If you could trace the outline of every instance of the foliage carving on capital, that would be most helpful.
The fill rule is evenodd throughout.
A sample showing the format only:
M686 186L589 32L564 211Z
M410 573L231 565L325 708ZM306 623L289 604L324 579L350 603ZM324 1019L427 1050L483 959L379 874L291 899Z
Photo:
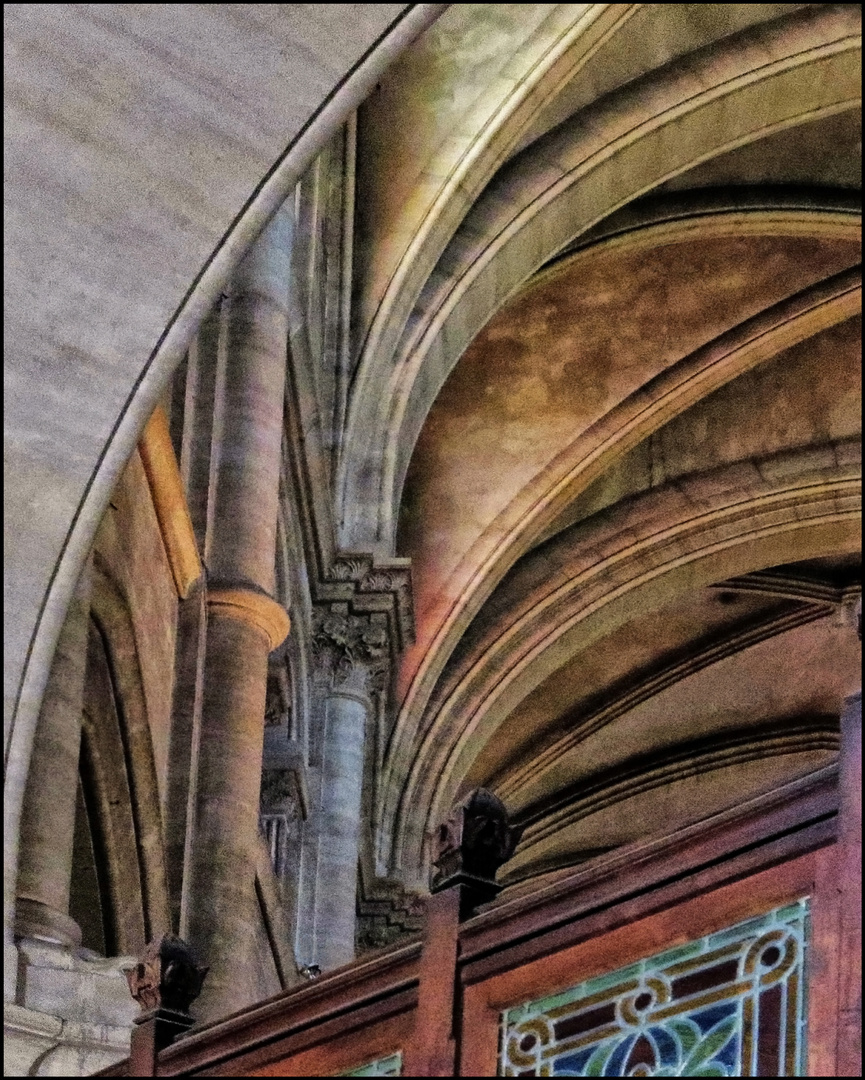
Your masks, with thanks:
M390 653L388 629L385 617L376 613L358 615L349 613L344 605L335 604L315 609L313 625L313 651L317 676L337 687L351 683L362 691L383 690L387 687L390 669Z

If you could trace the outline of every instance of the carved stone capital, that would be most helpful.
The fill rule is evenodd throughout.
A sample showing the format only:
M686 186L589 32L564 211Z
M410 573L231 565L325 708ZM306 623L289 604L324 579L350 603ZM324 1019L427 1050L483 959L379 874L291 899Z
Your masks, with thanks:
M270 651L276 648L285 640L290 628L290 622L288 614L282 606L270 597L253 589L238 586L234 587L216 587L208 590L207 605L213 614L230 617L246 624L262 633L267 639Z
M387 619L384 613L352 614L346 604L317 605L313 618L313 650L316 680L334 689L342 689L364 693L387 689L391 668L391 646Z
M433 893L458 884L466 884L472 887L478 895L475 904L492 898L498 890L495 880L498 869L513 855L523 831L521 827L510 824L506 808L497 796L485 789L479 787L459 803L433 836L433 864L436 869L432 883Z
M187 1015L192 1002L199 996L208 967L200 965L192 949L181 939L171 934L166 934L148 944L136 966L126 972L127 981L133 998L138 1002L144 1014L156 1010L166 1010Z

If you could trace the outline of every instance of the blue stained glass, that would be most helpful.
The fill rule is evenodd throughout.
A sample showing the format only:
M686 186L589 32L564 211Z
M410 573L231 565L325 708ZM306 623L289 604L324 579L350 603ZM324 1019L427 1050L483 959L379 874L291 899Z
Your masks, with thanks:
M737 1009L736 1003L731 1002L694 1013L691 1017L703 1033L714 1027L718 1022L736 1013Z
M806 980L805 964L809 926L808 898L612 972L605 973L569 989L503 1013L499 1075L574 1076L804 1076ZM778 1063L779 1071L766 1072L767 1063Z

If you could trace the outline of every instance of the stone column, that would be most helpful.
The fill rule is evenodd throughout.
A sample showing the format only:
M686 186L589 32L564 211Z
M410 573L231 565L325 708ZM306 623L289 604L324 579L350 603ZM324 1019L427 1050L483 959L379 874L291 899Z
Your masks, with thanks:
M273 590L288 324L287 310L292 223L286 211L279 212L237 270L222 306L223 377L215 421L205 558L208 574L208 621L191 879L183 907L189 924L182 929L210 969L201 1000L201 1018L214 1019L251 1003L256 997L254 954L257 915L254 885L268 654L288 633L288 616L271 596Z
M80 944L81 930L68 914L69 906L84 687L88 636L90 577L88 562L73 595L53 661L37 727L23 807L16 912L16 934L25 937L37 937L69 945Z
M349 614L346 605L335 604L316 610L314 642L317 690L321 700L324 725L321 759L320 789L316 819L317 847L312 961L325 971L353 961L355 953L357 887L366 730L372 711L371 693L386 681L389 661L386 623L383 616Z
M353 961L355 953L356 902L365 732L369 707L368 699L347 691L331 695L325 705L325 745L323 757L318 868L319 884L315 926L315 962L325 971Z

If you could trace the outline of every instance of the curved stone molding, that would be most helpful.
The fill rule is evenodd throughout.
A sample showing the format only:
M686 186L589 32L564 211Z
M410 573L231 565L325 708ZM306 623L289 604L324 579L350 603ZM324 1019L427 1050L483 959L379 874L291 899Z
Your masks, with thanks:
M712 49L692 54L632 83L572 118L500 171L460 226L414 309L394 360L386 353L380 379L369 377L350 405L348 441L356 449L340 482L342 546L393 551L396 509L404 469L431 404L460 355L479 330L531 275L577 237L619 206L701 162L781 129L855 106L861 98L860 72L861 32L858 13L845 5L824 5L733 35Z
M767 225L773 235L861 242L861 202L851 192L829 188L778 188L766 190L757 186L731 186L722 188L697 189L650 195L629 204L577 238L531 278L530 287L541 283L571 259L611 249L605 245L622 245L622 250L640 250L646 237L653 245L659 241L677 243L680 235L685 240L688 230L703 239L733 235L767 235Z
M420 717L413 740L389 758L383 785L382 839L395 847L381 856L411 874L421 874L423 834L446 809L478 748L493 736L499 721L578 648L612 631L638 609L643 611L671 600L681 592L767 566L858 547L862 486L858 461L838 465L846 457L844 448L825 453L821 469L808 451L783 454L757 464L728 467L684 478L564 531L508 582L516 601L509 624L492 638L481 638L472 654L483 661L471 663L435 714Z
M730 196L721 207L705 206L702 199L695 209L684 208L677 213L671 208L669 217L639 225L624 226L558 257L534 276L525 288L527 292L576 267L589 266L593 260L605 257L613 251L624 254L696 241L711 241L730 237L765 236L803 237L832 241L861 242L861 212L860 208L784 206L736 206ZM681 205L682 200L676 200L671 206Z
M155 410L147 424L139 442L139 450L153 501L161 534L179 597L184 600L203 572L196 541L165 413L161 406Z
M414 737L415 719L423 710L454 645L507 569L538 539L563 508L624 453L705 396L750 369L837 323L844 322L861 309L861 268L843 272L767 309L679 361L648 381L586 429L521 491L476 540L440 592L439 608L426 613L425 622L432 630L417 647L414 665L407 664L401 674L414 676L406 691L395 734L396 754L403 752L399 741Z
M561 4L536 7L535 12L514 11L510 28L504 25L508 17L501 11L492 12L492 36L499 46L499 72L492 76L487 63L447 66L439 74L450 83L435 91L452 106L465 103L459 117L453 117L448 139L417 142L412 123L408 123L405 144L394 143L393 116L387 111L388 151L402 169L420 169L421 179L413 197L392 208L379 250L374 252L358 318L367 326L357 376L365 383L395 349L411 309L436 262L473 201L547 104L643 6L636 4ZM479 11L452 4L448 13L406 60L386 77L383 91L397 108L416 108L417 82L449 36L476 40ZM419 120L429 122L429 102L423 98ZM493 45L488 37L480 50L486 60ZM526 23L534 17L541 20L528 34ZM423 161L415 160L417 154L428 155Z
M250 589L236 587L209 589L207 599L208 607L215 614L235 619L262 633L267 640L271 651L279 646L288 635L290 628L290 619L284 608L270 597Z
M724 636L721 640L660 668L641 679L627 678L620 694L608 693L598 708L578 707L568 725L567 733L548 741L533 754L531 761L507 769L495 785L496 792L506 799L513 800L538 773L589 736L665 689L715 663L767 639L825 617L834 609L828 604L799 604L794 611L770 615Z
M837 751L839 743L838 717L815 717L805 716L790 720L776 721L753 728L720 732L701 739L677 743L652 753L621 762L610 768L582 778L545 801L528 807L515 818L525 828L517 857L521 865L504 871L505 884L511 884L550 867L530 868L532 848L559 832L570 828L589 816L611 808L643 793L719 769L785 755L821 751Z

